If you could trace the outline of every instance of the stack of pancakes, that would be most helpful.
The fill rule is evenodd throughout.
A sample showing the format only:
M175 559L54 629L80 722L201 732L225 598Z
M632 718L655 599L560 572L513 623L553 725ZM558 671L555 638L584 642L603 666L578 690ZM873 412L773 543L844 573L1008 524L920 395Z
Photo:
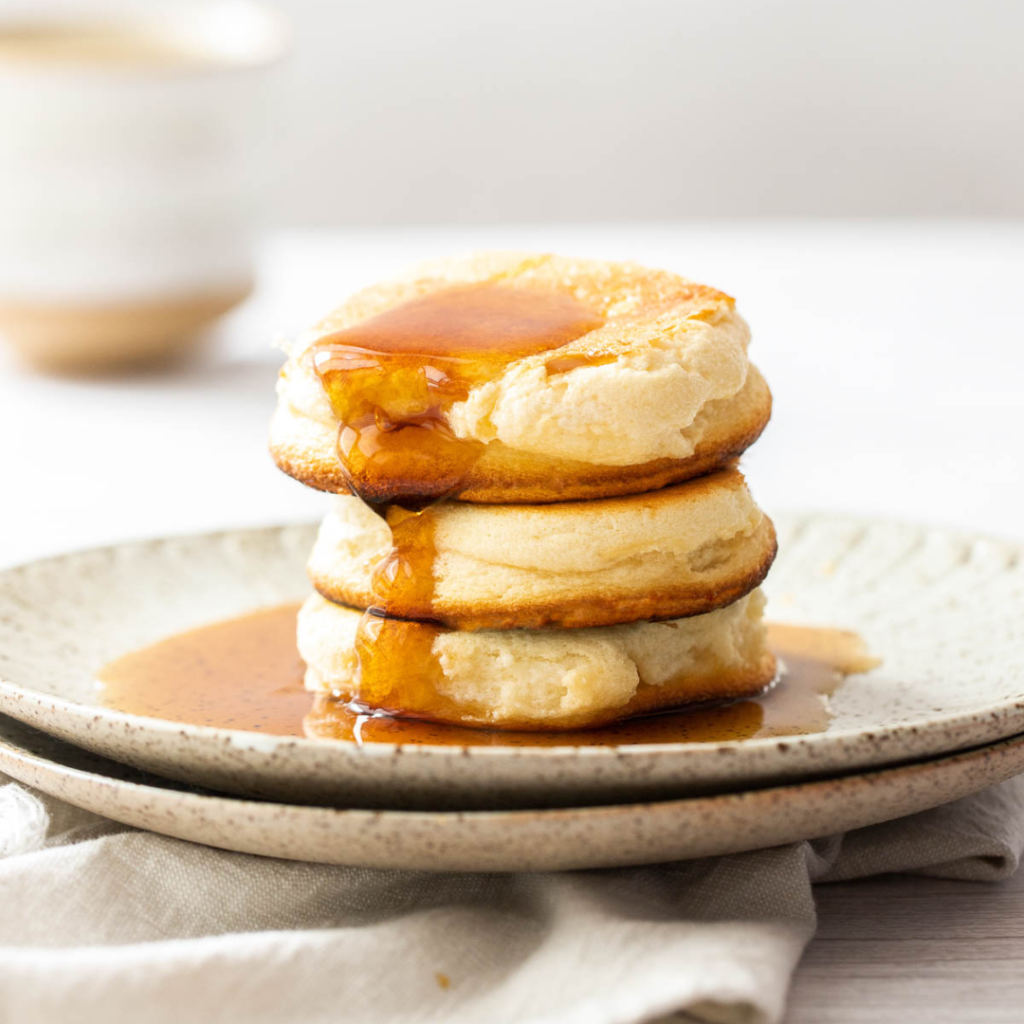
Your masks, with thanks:
M771 397L764 380L747 359L749 331L728 295L668 273L631 265L500 252L436 263L355 296L301 341L282 370L270 448L281 469L310 486L339 494L320 531L308 565L315 592L300 612L298 629L308 688L368 710L488 728L556 730L603 726L638 713L754 694L772 682L776 663L767 646L760 585L776 553L773 525L755 504L733 461L758 437L770 417Z

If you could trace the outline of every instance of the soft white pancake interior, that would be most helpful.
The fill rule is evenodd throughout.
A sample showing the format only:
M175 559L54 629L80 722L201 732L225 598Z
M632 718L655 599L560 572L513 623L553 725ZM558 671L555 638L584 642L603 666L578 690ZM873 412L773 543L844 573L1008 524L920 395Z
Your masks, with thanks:
M733 308L722 301L711 315L690 317L659 314L648 321L619 327L614 321L592 333L598 346L601 334L613 339L617 332L629 337L628 351L607 364L585 365L557 374L545 370L550 353L524 358L509 365L497 378L473 387L468 398L452 407L447 418L457 436L487 442L497 440L514 450L598 465L617 466L637 465L663 458L683 459L691 456L706 427L701 414L709 404L735 396L746 383L750 329ZM306 419L328 427L336 421L306 351L326 334L359 319L343 309L296 341L278 383L279 417ZM498 254L443 262L430 269L434 280L453 284L486 280L525 261L522 254ZM611 269L634 275L659 273L628 265L534 256L567 275L599 276ZM610 314L629 314L629 301L626 297ZM391 283L400 289L403 278Z
M448 502L433 506L435 602L438 607L528 606L532 602L568 601L699 584L732 568L741 575L760 565L765 556L764 517L738 473L728 473L642 496L547 506L495 506ZM385 520L354 496L338 496L324 520L308 563L312 579L331 584L328 594L369 606L371 568L391 550L392 534Z

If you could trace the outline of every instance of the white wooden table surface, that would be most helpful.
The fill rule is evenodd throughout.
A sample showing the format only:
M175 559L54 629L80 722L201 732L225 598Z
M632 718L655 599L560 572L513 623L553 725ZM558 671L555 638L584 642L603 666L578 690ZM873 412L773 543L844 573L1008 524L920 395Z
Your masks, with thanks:
M777 399L773 424L744 461L755 494L765 509L821 509L920 520L1021 538L1024 501L1024 343L1019 309L1024 279L1024 224L750 224L600 226L400 230L278 236L267 241L262 253L262 283L253 299L224 322L204 359L174 372L85 382L42 378L20 369L0 349L0 566L71 548L170 532L318 517L324 500L275 472L263 447L279 356L270 341L305 327L353 290L420 258L483 247L538 248L610 258L630 258L677 270L732 292L754 329L753 357L768 377ZM791 1023L1024 1021L1024 879L993 886L899 878L819 887L820 929L796 977L788 1018Z

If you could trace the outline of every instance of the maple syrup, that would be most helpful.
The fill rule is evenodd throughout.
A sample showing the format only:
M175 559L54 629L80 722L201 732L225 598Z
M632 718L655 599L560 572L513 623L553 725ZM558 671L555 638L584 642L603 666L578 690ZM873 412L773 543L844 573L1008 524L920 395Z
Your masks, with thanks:
M579 368L605 365L615 361L616 357L609 355L598 356L579 353L553 357L545 363L545 369L548 375L558 375Z
M431 607L435 589L434 563L436 555L434 536L435 519L431 506L415 511L392 505L384 513L391 532L391 549L374 567L371 574L372 614L386 614L390 608L400 609L404 617L422 618L429 617L427 611ZM420 615L411 615L409 609L421 609Z
M488 283L448 288L416 298L320 340L313 347L312 360L339 424L338 456L351 490L370 503L420 504L458 493L466 474L485 449L483 442L455 437L446 417L453 404L467 399L471 386L496 378L507 365L524 357L564 346L604 324L603 316L570 295Z
M301 735L301 719L309 711L310 695L302 686L305 667L296 649L295 620L299 605L293 604L257 611L240 618L215 623L184 632L125 655L103 667L98 675L100 701L104 706L133 714L193 724L281 735Z
M827 700L848 674L866 671L877 665L856 635L841 630L770 624L769 641L783 665L778 682L760 697L634 718L608 728L549 733L473 729L377 713L303 690L304 667L294 646L297 605L285 605L179 634L114 661L99 672L101 702L111 709L181 722L289 736L309 736L359 743L531 746L594 746L678 742L711 742L823 732L831 721ZM387 672L407 673L425 655L412 637L419 626L423 638L434 635L431 627L406 622L402 645L381 644L379 649L392 650L393 663L379 665L379 677L365 680L375 698L379 684L386 700ZM382 630L397 620L380 619Z
M320 340L313 348L313 362L339 424L338 456L352 491L370 503L395 502L385 513L392 532L392 551L374 570L372 584L373 603L358 627L356 647L360 669L359 691L364 695L391 692L384 668L392 668L386 633L409 630L383 617L393 607L418 609L424 615L431 606L434 587L433 521L428 504L458 493L466 474L483 452L483 442L455 437L446 417L452 405L467 398L471 387L495 377L511 362L541 352L557 349L604 324L603 317L570 295L486 284L450 287L409 301ZM417 651L427 642L422 631L411 630Z
M372 604L361 616L355 637L357 688L363 699L378 707L395 707L399 696L397 682L411 706L422 706L429 698L434 676L439 670L432 648L436 633L432 626L389 615L389 609L399 608L408 616L419 610L422 615L431 607L435 589L434 560L435 556L433 512L429 506L417 512L391 505L385 514L392 533L392 545L388 554L375 565L371 575Z

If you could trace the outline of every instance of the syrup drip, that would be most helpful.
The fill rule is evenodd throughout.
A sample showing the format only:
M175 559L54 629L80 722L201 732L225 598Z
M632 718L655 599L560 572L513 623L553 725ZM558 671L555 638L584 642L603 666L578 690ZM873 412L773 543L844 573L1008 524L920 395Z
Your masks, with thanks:
M507 365L524 357L563 346L601 326L604 317L571 296L486 283L450 288L411 300L319 341L313 348L313 363L339 424L338 455L352 491L370 503L397 502L411 507L458 493L467 473L484 450L483 442L456 438L446 417L453 404L467 399L471 386L496 378Z
M297 605L285 605L179 634L116 660L99 671L100 698L104 706L121 711L192 724L363 743L530 746L609 746L640 743L705 742L799 735L825 731L831 719L827 699L848 675L876 667L857 635L839 630L773 624L769 628L770 642L785 667L776 686L757 698L635 718L608 728L560 733L490 731L401 718L305 691L302 686L304 667L296 652L294 634ZM406 645L400 657L406 671L421 654Z
M372 581L373 604L358 626L356 645L360 676L359 692L375 706L395 706L391 683L395 671L393 632L409 633L404 624L387 619L389 612L411 618L429 616L434 587L433 521L428 504L459 492L466 474L485 449L482 442L456 438L446 418L452 405L467 398L471 386L495 378L509 363L530 355L559 348L602 325L603 318L572 296L483 284L446 289L408 302L321 340L314 346L313 363L339 422L338 455L352 491L368 502L398 501L385 512L393 535L392 553L375 568ZM414 629L402 662L429 656L429 639Z
M361 707L378 709L389 715L401 714L412 709L432 709L440 718L447 709L440 704L435 690L441 668L432 650L438 627L429 624L376 615L368 612L363 615L356 633L355 646L359 669L355 684Z
M615 361L616 357L608 355L602 356L589 356L585 354L573 354L553 358L545 363L545 368L548 375L555 375L568 372L575 369L586 367L604 365Z
M436 551L434 540L435 517L430 506L415 512L398 506L390 506L384 514L392 534L392 547L388 554L375 565L371 578L372 605L370 611L375 615L386 615L390 609L405 618L428 618L435 591L434 562Z
M430 506L415 512L392 505L385 514L392 533L392 549L373 569L371 580L373 603L363 614L357 627L355 641L357 671L356 686L364 701L374 708L396 711L403 706L401 694L416 707L429 700L433 675L439 670L432 650L436 629L409 619L427 615L434 597L434 519ZM402 617L390 617L389 609Z

